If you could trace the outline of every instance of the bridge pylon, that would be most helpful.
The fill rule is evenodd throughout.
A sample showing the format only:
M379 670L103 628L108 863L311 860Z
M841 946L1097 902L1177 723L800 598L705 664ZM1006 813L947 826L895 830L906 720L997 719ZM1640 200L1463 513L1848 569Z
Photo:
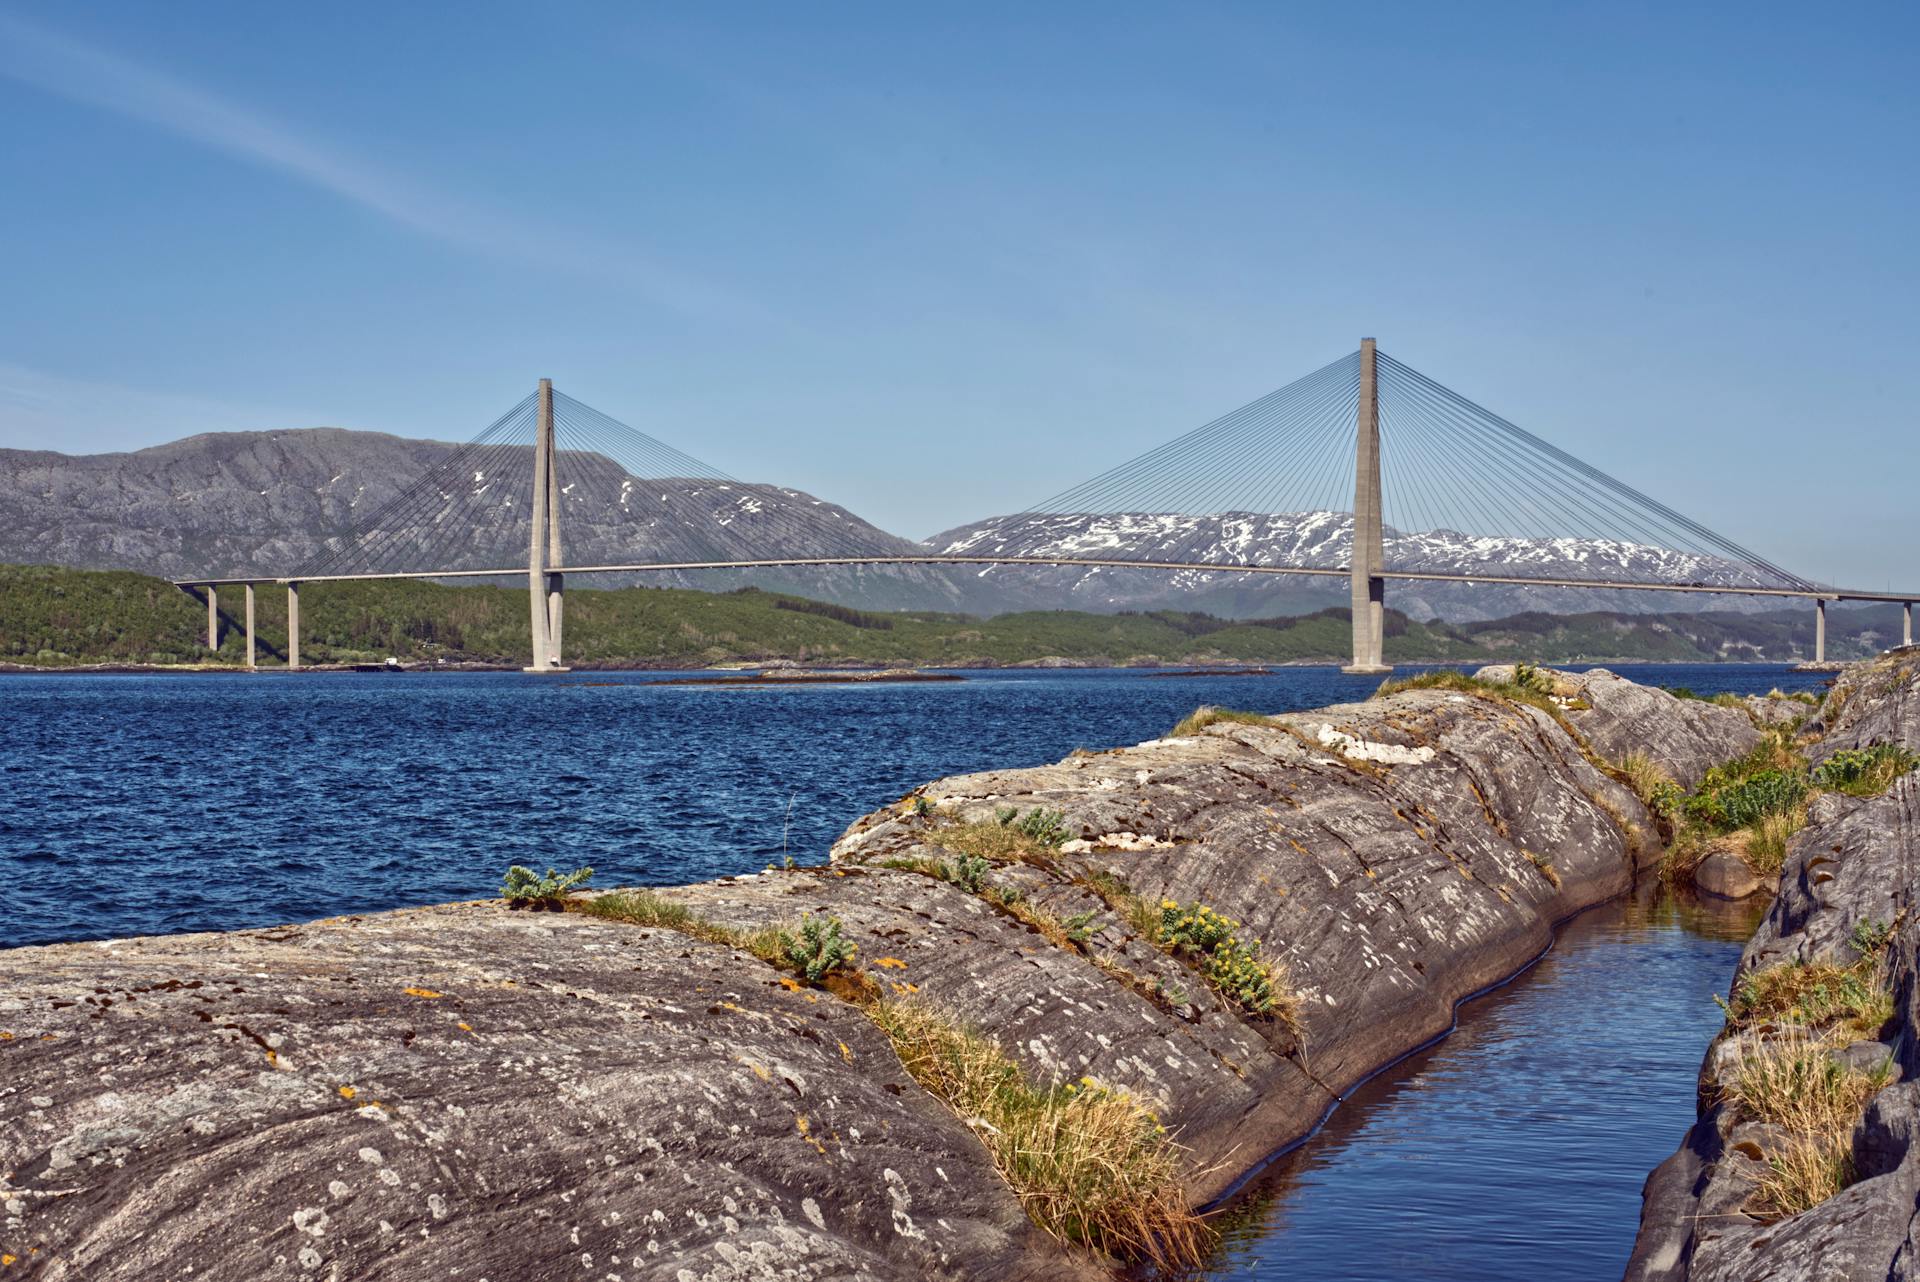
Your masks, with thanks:
M1384 552L1376 340L1370 337L1361 339L1357 412L1355 488L1350 579L1352 626L1352 662L1341 670L1354 675L1377 675L1391 672L1383 657L1384 619Z
M561 658L564 585L560 531L560 509L554 441L553 394L551 379L541 378L538 387L528 571L530 598L531 660L526 672L549 673L566 671Z

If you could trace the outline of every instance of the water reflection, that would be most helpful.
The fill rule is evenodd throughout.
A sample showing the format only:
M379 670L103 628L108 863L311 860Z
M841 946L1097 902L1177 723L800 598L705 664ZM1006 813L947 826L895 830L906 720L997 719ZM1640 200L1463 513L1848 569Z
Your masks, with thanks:
M1263 1173L1220 1219L1224 1241L1208 1277L1216 1279L1617 1279L1632 1247L1644 1178L1674 1148L1694 1117L1696 1069L1721 1016L1714 1004L1765 904L1729 904L1647 887L1566 923L1550 953L1512 984L1462 1008L1455 1034L1359 1088L1312 1141Z

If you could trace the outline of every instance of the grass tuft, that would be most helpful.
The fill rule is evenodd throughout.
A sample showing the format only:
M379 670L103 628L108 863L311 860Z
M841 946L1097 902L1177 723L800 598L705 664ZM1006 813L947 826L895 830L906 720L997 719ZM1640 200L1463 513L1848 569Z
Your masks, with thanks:
M1231 723L1257 725L1274 725L1273 717L1251 712L1209 706L1200 707L1183 719L1169 731L1167 737L1172 738L1190 737L1197 734L1208 726L1218 723Z
M1818 786L1858 797L1880 796L1900 777L1920 766L1920 755L1900 745L1875 744L1861 749L1845 749L1835 752L1813 772L1813 782Z
M1871 1097L1891 1079L1891 1060L1872 1072L1860 1072L1834 1060L1828 1048L1802 1034L1794 1034L1749 1053L1740 1065L1726 1097L1742 1116L1777 1125L1786 1135L1767 1160L1769 1169L1755 1191L1753 1210L1773 1219L1795 1214L1824 1201L1853 1182L1852 1133Z
M1200 1266L1214 1242L1214 1234L1188 1204L1181 1182L1181 1150L1139 1098L1089 1079L1048 1087L1034 1086L995 1042L924 1003L884 1002L868 1009L875 1023L888 1036L908 1073L972 1126L1033 1222L1060 1241L1085 1246L1119 1259L1178 1271Z

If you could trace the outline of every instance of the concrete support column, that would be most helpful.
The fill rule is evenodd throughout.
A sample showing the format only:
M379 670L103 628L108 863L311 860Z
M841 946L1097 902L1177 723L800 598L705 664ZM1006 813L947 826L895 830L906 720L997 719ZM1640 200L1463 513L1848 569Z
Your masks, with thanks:
M1904 602L1902 611L1903 625L1902 631L1903 635L1902 647L1909 647L1913 645L1913 602Z
M552 436L552 384L544 378L539 381L536 440L535 444L529 562L530 620L530 662L526 672L551 671L550 610L546 581L546 545L550 520L550 447Z
M1357 424L1356 475L1350 585L1352 616L1352 663L1341 670L1350 674L1383 674L1392 670L1384 663L1384 562L1376 344L1373 338L1361 339Z
M1814 662L1820 663L1825 661L1826 632L1826 599L1816 599L1816 622Z
M255 585L248 582L245 586L245 610L246 656L247 668L252 669L256 667L255 591Z
M289 582L287 586L288 671L298 671L300 664L300 637L301 633L299 587L298 582Z
M553 434L549 395L549 412L547 417L546 448L548 457L547 474L547 543L549 573L547 577L548 639L546 663L549 670L563 670L564 575L558 571L564 562L561 532L561 495L557 473L557 447Z
M220 643L217 587L209 583L206 587L207 615L207 645L210 651L217 651Z

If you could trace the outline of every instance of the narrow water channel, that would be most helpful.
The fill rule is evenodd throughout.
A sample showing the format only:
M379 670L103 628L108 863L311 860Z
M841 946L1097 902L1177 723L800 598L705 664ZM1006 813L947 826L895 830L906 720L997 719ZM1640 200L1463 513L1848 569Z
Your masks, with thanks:
M1550 952L1516 981L1462 1007L1454 1034L1360 1087L1311 1141L1263 1173L1222 1216L1224 1240L1209 1279L1307 1282L1338 1280L1580 1282L1619 1279L1636 1233L1642 1183L1694 1121L1696 1074L1708 1041L1722 1020L1712 998L1723 992L1742 947L1765 908L1683 898L1652 886L1566 922Z

